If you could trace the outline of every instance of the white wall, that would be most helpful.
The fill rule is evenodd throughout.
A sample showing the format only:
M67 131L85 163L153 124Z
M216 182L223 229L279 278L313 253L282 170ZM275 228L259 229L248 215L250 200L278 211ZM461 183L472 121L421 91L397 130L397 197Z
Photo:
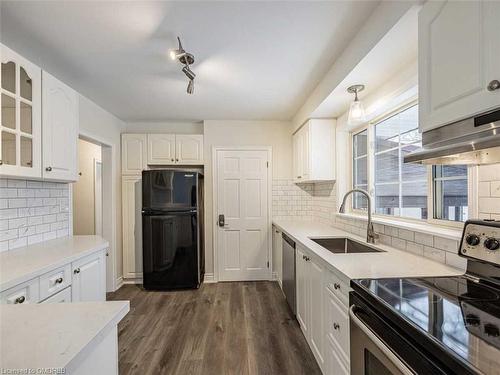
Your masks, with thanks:
M203 134L203 122L175 121L164 121L162 122L126 122L123 131L125 133L162 133L185 134Z
M124 126L124 122L103 109L93 102L84 96L80 96L79 104L80 128L80 135L99 142L105 146L102 150L103 176L103 216L109 215L110 219L103 218L103 235L110 241L111 249L111 255L114 256L115 274L115 278L119 278L123 275L122 268L122 236L121 201L121 140L120 135ZM105 212L106 202L111 202L111 212ZM110 176L110 183L108 185L105 176ZM106 189L106 184L110 188Z
M212 186L213 181L212 164L212 153L213 147L220 146L271 146L273 151L272 174L274 179L290 179L292 174L292 147L291 126L290 122L282 121L223 121L211 120L204 122L204 147L205 169L205 194L206 198L205 207L205 243L206 265L205 269L207 274L213 274L214 270L213 257L213 241L212 230L214 211L212 204L213 191Z
M414 4L419 3L419 1L390 1L385 2L381 2L355 37L349 44L342 54L335 62L330 69L305 102L298 110L293 119L293 127L295 130L304 123L331 92L335 88L383 37L400 19Z
M95 235L95 187L94 160L101 161L101 146L79 138L78 143L78 167L79 177L77 182L73 186L73 235Z

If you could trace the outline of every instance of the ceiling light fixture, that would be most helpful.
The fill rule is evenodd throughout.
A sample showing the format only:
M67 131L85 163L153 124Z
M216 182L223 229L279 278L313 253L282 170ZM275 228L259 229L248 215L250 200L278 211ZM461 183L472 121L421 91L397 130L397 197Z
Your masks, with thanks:
M177 59L181 63L185 66L182 69L183 73L188 77L189 81L187 89L187 94L193 94L194 90L194 79L197 75L189 68L194 62L194 55L185 51L182 46L181 41L179 37L177 37L178 43L178 48L170 50L170 58L173 60Z
M358 98L358 93L364 90L365 86L359 84L348 87L347 92L355 94L355 100L351 103L348 118L348 124L353 125L360 124L366 120L364 107L362 103Z

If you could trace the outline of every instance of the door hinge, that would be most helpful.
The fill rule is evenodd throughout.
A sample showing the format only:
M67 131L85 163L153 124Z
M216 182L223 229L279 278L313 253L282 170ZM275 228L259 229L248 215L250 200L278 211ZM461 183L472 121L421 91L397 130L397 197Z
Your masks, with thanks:
M269 268L269 261L267 261L267 268Z
M266 168L270 167L269 166L269 162L267 160L266 164Z

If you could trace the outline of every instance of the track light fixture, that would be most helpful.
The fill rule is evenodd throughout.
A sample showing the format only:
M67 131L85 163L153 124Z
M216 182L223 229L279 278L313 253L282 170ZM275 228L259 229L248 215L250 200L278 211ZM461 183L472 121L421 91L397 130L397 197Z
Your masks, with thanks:
M178 48L170 50L170 56L172 60L176 59L185 66L182 69L183 73L188 77L189 81L187 89L187 94L193 94L194 90L194 79L197 75L189 68L194 62L194 56L190 53L186 52L182 46L181 42L180 37L177 37L178 43Z

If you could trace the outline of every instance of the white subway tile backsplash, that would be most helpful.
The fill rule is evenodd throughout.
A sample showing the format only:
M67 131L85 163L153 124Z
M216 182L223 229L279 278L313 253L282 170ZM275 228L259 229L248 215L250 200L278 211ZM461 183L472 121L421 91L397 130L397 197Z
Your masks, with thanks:
M70 205L69 196L69 185L62 183L4 179L0 179L0 251L8 250L58 237L69 236Z
M433 236L428 234L423 233L415 232L415 242L423 245L432 247L434 244L433 240Z
M457 254L446 252L445 254L445 258L446 264L450 265L450 266L464 270L466 269L467 265L467 261L465 258L461 257Z
M392 246L395 248L402 250L406 250L406 241L402 239L394 237L392 237Z
M458 253L458 241L440 237L435 236L434 239L434 247L443 250L454 253Z
M401 229L399 229L398 232L398 237L409 241L413 241L414 239L414 232L409 230Z
M423 254L423 250L424 246L421 244L420 244L413 242L407 242L407 245L406 250L415 254L422 256Z

